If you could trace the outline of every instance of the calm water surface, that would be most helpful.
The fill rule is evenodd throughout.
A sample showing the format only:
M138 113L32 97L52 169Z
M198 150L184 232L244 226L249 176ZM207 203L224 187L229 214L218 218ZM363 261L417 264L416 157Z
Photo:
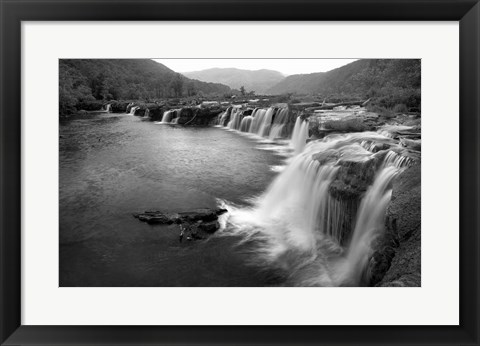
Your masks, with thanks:
M275 285L279 279L276 275L247 264L249 252L233 237L212 237L205 241L178 243L179 226L153 226L140 222L132 217L132 213L148 210L182 211L203 207L215 207L218 198L237 204L246 204L248 199L263 192L276 174L270 168L282 164L282 158L267 150L261 150L261 145L249 138L218 128L189 128L158 125L134 116L119 114L94 114L89 116L61 121L60 129L60 286L256 286Z

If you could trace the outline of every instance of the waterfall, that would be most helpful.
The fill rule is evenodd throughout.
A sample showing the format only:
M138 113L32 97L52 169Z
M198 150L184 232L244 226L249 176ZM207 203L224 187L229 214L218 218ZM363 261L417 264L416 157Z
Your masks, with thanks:
M297 117L292 135L291 141L290 144L291 146L294 150L295 154L299 154L304 148L306 144L306 141L308 137L308 122L303 120L299 117Z
M272 120L275 110L274 108L269 108L264 114L262 117L259 128L257 132L257 135L262 136L260 137L268 136L270 131Z
M284 137L284 127L288 120L288 109L286 108L282 108L275 111L273 122L270 131L268 138L272 140Z
M230 120L228 123L227 127L231 129L238 130L240 129L243 113L242 112L239 108L234 108L231 113Z
M218 116L218 125L225 126L226 121L228 116L228 112L226 111L222 113Z
M129 114L131 115L135 115L135 112L139 109L141 108L138 106L133 106L130 110Z
M345 259L338 274L341 281L356 284L361 283L365 267L367 266L369 257L372 252L372 243L377 236L383 232L384 227L386 210L391 197L391 189L390 184L395 175L399 172L395 166L387 166L378 173L373 184L368 190L362 200L358 213L356 224L350 244L347 250L347 254Z
M386 156L384 162L384 166L388 167L389 166L393 166L397 168L402 168L407 167L413 163L413 161L410 157L398 155L398 154L392 151L389 151Z
M344 244L348 237L348 234L345 234L345 230L352 229L350 228L356 224L353 216L357 214L358 204L356 200L343 200L335 198L329 195L326 203L326 207L322 214L320 222L321 221L324 232L331 238L336 240L340 244Z
M271 107L267 109L255 108L251 114L247 116L239 109L232 110L230 116L227 111L219 116L218 124L224 126L228 118L229 120L227 126L228 128L258 135L258 136L268 138L271 140L275 140L287 136L285 126L288 121L288 108L277 108Z
M361 285L366 266L372 251L371 247L374 240L383 230L386 209L391 198L391 183L394 178L411 160L393 152L373 153L365 149L361 143L366 140L383 142L388 141L393 146L396 142L378 133L368 132L327 136L323 139L305 144L307 122L297 119L296 129L292 138L302 137L304 150L294 156L288 165L274 180L265 192L254 201L251 207L240 208L233 206L227 206L230 211L223 233L228 234L233 233L241 236L247 241L256 241L258 264L265 263L278 266L288 273L288 278L302 285ZM357 201L332 195L332 186L342 186L346 174L362 174L374 170L372 183L363 194L360 189ZM266 114L256 111L251 124L251 128L259 114L265 119ZM354 166L360 171L348 173Z
M269 132L268 137L271 140L282 138L282 137L284 126L283 124L278 124L280 125L272 125Z
M150 113L150 111L147 107L146 109L143 117L146 118L148 118Z
M252 113L253 120L250 127L249 132L252 133L258 133L260 126L263 121L264 116L267 110L263 109L256 108Z
M169 123L171 119L172 112L170 109L169 111L165 111L163 114L161 122L164 123Z
M172 121L173 116L179 113L178 110L169 110L164 112L162 118L161 123L171 123Z
M362 141L361 143L362 147L363 147L367 150L373 152L376 150L376 143L371 141Z
M217 117L217 124L233 130L255 134L259 136L268 138L272 140L285 137L285 126L288 120L288 109L284 108L278 109L273 107L266 109L255 108L250 115L245 115L246 111L242 111L241 108L233 107L228 109Z
M312 250L315 244L314 231L318 228L321 212L326 206L327 196L327 190L336 173L338 168L332 165L321 166L319 162L307 156L296 157L290 165L278 177L258 202L256 212L260 215L266 215L274 225L281 226L284 233L280 235L275 234L295 247L308 251ZM284 218L288 214L288 219Z
M107 104L104 106L105 108L106 113L110 113L111 108L111 104Z
M222 126L227 126L228 122L229 122L230 116L232 112L233 107L228 107L226 110L226 111L219 115L219 122L218 124Z
M251 116L245 116L242 120L240 126L240 131L243 132L249 132L250 127L252 122L254 118Z

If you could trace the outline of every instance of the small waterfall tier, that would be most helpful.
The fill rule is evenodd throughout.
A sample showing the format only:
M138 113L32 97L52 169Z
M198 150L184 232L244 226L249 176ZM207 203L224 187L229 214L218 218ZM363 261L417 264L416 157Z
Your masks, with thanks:
M126 110L124 111L128 114L130 114L130 112L133 106L134 108L135 104L135 103L132 102L130 103L126 106Z
M293 131L291 140L290 145L294 150L295 154L298 154L303 151L304 147L305 147L308 136L308 130L309 130L308 126L309 126L307 121L303 120L299 117L297 117Z
M228 128L236 130L240 130L240 127L243 116L244 116L242 110L239 108L233 108L231 111L230 116L230 120L227 125Z
M229 129L247 133L255 134L261 137L268 138L272 140L289 138L294 126L294 122L293 115L289 112L288 108L279 108L277 107L249 109L243 110L239 107L235 106L236 107L230 107L217 118L217 125L223 126L229 128Z
M180 115L181 109L174 109L166 111L163 114L161 122L162 123L169 124L167 123L175 124L177 123L179 115Z
M135 115L136 111L141 108L138 106L134 106L130 108L129 114L131 115Z

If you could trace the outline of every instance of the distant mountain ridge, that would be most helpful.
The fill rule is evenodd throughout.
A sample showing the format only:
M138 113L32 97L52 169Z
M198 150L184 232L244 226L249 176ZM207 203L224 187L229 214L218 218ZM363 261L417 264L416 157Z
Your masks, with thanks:
M257 70L249 70L234 68L211 68L206 70L187 72L181 73L189 78L196 79L201 81L225 84L234 89L240 89L243 85L247 91L254 91L258 94L262 94L285 78L283 74L277 71L265 69Z
M361 59L330 71L317 73L290 75L266 91L270 94L286 94L286 93L319 95L326 97L330 95L347 95L350 97L368 97L375 96L376 93L384 93L387 89L391 92L396 94L401 93L407 90L411 91L417 90L419 94L421 80L421 63L419 59Z

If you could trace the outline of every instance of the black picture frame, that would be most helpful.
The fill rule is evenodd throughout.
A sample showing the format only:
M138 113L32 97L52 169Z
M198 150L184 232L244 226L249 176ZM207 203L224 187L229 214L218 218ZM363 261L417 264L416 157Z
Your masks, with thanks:
M479 345L479 252L478 221L479 171L480 21L480 5L477 0L325 0L197 0L172 1L168 0L123 0L119 1L97 0L27 0L21 1L1 0L1 102L0 126L1 136L0 161L1 169L0 184L1 194L0 211L1 233L0 341L2 345L141 345L271 345L351 345L408 345ZM87 21L220 20L238 21L253 20L271 21L275 20L370 21L460 21L460 254L460 326L41 326L21 325L21 76L21 21L66 21Z

